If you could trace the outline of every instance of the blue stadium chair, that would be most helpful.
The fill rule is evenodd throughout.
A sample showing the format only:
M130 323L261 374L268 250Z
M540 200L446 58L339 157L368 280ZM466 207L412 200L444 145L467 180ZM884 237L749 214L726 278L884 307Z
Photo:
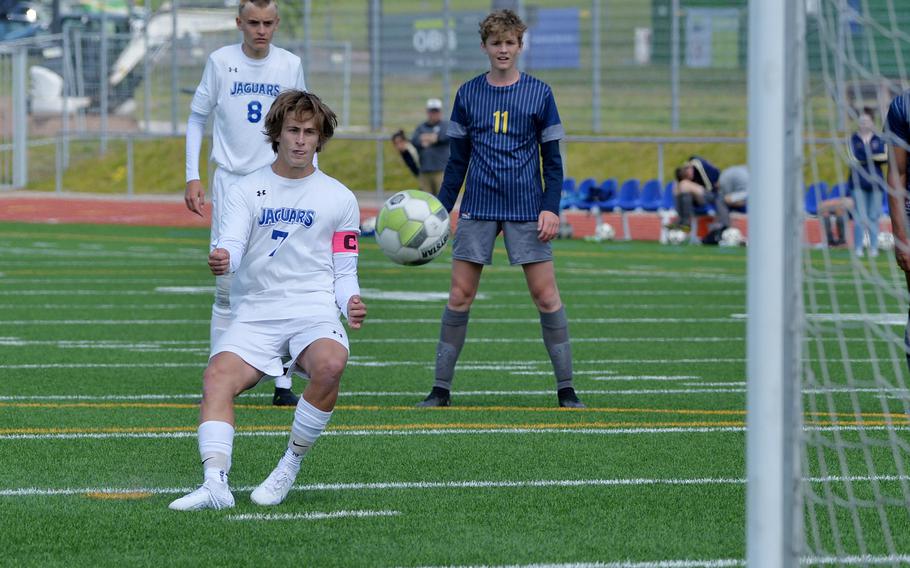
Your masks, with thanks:
M673 194L674 181L669 181L666 185L663 191L662 196L661 202L660 209L666 211L671 211L675 209L675 202Z
M593 203L602 211L612 211L617 207L618 201L617 187L619 182L614 178L607 178L594 191L594 198Z
M653 212L662 208L662 198L661 185L659 181L655 179L650 179L641 187L640 206L645 211Z
M818 216L818 208L820 204L826 197L828 186L826 182L818 182L816 183L810 184L805 193L804 200L804 209L807 214L811 216Z
M846 196L847 190L847 183L841 182L831 187L830 192L825 195L823 199L835 199L840 198Z
M618 207L623 211L634 211L640 208L640 181L637 179L629 179L624 182L620 188L618 196Z
M576 192L576 196L575 207L584 210L590 210L594 204L596 193L597 181L593 178L585 178L579 185Z
M564 178L560 200L560 210L574 207L576 199L576 182L574 178L570 178Z

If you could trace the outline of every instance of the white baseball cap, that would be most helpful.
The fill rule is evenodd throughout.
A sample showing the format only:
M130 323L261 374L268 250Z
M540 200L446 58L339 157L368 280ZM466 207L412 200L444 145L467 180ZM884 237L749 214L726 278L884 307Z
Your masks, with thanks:
M427 100L426 105L427 110L441 110L443 105L441 100L437 98L431 98Z

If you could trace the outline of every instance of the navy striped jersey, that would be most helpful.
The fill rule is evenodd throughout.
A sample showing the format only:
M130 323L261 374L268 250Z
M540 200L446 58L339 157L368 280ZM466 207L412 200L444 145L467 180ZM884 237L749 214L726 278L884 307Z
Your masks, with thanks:
M449 137L467 139L471 147L465 192L460 208L460 216L464 218L505 221L536 221L542 209L543 191L540 167L540 144L561 139L564 133L553 94L548 84L522 72L517 83L503 87L490 85L485 73L463 84L457 92L448 131Z
M910 89L894 97L888 111L885 127L887 138L886 142L893 145L896 148L906 148L910 143ZM910 200L905 200L905 209L910 215ZM910 189L910 175L907 176L908 184L908 189Z

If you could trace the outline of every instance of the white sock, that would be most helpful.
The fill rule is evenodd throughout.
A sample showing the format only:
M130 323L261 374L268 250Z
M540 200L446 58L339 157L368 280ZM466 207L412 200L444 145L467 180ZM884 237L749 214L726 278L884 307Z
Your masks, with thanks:
M296 457L288 463L292 466L295 461L298 468L303 458L324 430L332 415L332 411L325 412L316 408L301 396L296 408L287 452L285 458L289 453Z
M288 369L287 373L283 375L275 377L275 388L288 389L292 389L292 374L291 369L293 368L293 364L292 367Z
M200 424L198 428L198 440L199 450L203 465L205 479L222 483L226 483L231 465L231 460L234 431L234 427L228 423L220 421L207 421Z

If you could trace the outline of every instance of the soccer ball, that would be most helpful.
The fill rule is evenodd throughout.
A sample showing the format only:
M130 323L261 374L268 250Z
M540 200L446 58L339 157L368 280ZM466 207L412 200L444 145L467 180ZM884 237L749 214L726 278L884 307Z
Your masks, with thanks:
M689 240L689 234L685 231L678 229L670 229L667 234L667 242L672 245L681 245Z
M882 232L878 234L877 242L879 249L884 250L893 250L895 243L894 237L893 233L889 232Z
M421 265L429 262L438 256L446 246L450 232L449 215L439 200L431 194L416 190L404 190L395 194L385 202L378 216L376 226L377 241L381 249L389 259L399 264L408 265Z
M602 223L595 228L594 235L586 239L595 242L610 241L615 238L615 230L609 223Z
M600 241L612 241L615 237L615 230L609 223L603 223L595 229L595 238Z
M732 227L724 230L721 235L719 245L729 247L740 246L745 241L740 230L734 227Z
M376 232L376 227L377 221L376 217L369 217L364 219L360 227L360 235L366 237L371 236L375 236Z

